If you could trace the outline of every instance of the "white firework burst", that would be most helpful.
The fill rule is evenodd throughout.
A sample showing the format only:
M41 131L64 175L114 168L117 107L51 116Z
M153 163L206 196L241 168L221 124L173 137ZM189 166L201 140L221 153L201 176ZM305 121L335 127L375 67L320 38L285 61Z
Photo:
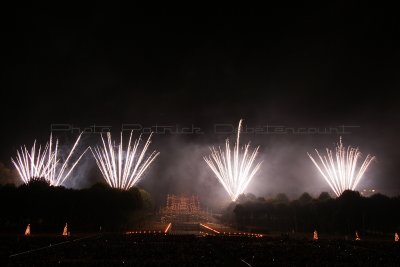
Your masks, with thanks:
M238 128L236 144L234 146L232 152L228 138L225 144L225 149L211 147L211 155L204 157L204 159L226 191L229 195L232 201L236 201L239 195L242 194L260 167L262 162L253 165L257 155L259 147L257 147L250 153L250 142L241 149L239 143L242 120L240 120Z
M112 140L110 132L107 132L107 143L101 135L103 146L98 146L93 149L91 148L92 153L96 161L97 165L106 181L111 187L127 190L136 184L140 179L146 170L159 154L159 152L153 151L146 159L145 154L151 142L152 133L148 138L144 146L140 151L139 144L141 140L141 136L135 141L132 147L131 142L133 132L132 130L126 150L127 151L123 151L123 139L121 131L120 142L117 146Z
M32 178L43 178L49 182L52 186L60 186L65 182L87 150L87 148L70 167L68 164L79 142L81 135L79 135L66 159L63 163L60 163L61 160L59 156L58 139L56 141L54 146L52 135L50 135L50 139L42 149L42 145L36 146L36 139L32 147L29 151L24 144L17 152L17 156L15 159L11 159L23 182L27 184Z
M326 148L326 155L322 155L315 149L317 155L320 160L320 164L314 159L310 153L307 153L310 158L326 181L337 196L339 196L346 190L354 190L363 177L363 176L370 164L375 158L375 156L367 155L360 168L358 168L357 164L362 155L358 148L354 148L350 146L344 148L342 141L342 137L335 148L335 155L331 149Z

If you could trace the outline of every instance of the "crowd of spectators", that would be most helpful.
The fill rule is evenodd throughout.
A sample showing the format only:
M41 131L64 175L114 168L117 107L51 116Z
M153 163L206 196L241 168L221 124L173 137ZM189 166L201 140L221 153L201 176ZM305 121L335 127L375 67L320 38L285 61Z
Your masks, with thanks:
M156 233L158 234L100 234L84 238L72 237L16 237L1 238L0 248L3 259L9 266L250 266L400 266L400 244L387 241L354 241L321 239L316 241L304 239L277 238L265 237L260 238L241 236L206 236L184 235L167 235ZM18 254L25 251L28 253Z

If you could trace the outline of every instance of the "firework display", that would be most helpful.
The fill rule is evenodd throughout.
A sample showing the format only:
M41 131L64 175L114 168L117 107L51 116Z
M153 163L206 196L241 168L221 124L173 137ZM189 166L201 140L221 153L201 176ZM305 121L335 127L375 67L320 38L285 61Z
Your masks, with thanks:
M215 174L217 178L229 195L232 201L236 201L239 195L242 194L254 176L261 166L261 162L253 165L257 155L259 147L256 147L254 151L250 153L250 142L241 149L239 143L242 120L240 120L238 128L236 144L234 146L232 152L231 149L230 144L227 138L224 150L219 147L217 150L215 147L210 148L212 154L203 158Z
M112 140L110 132L107 132L107 143L102 136L101 137L103 146L98 146L92 149L91 150L96 161L97 165L106 181L111 187L127 190L136 184L140 179L146 170L159 154L159 152L153 151L146 159L145 154L151 142L152 133L148 138L143 148L141 150L139 147L141 136L132 144L132 136L133 132L131 132L126 151L123 150L123 142L122 131L121 133L120 142L117 146Z
M360 168L357 167L358 160L361 158L361 153L358 148L354 148L350 146L344 148L341 136L339 143L336 147L335 155L331 149L326 148L326 155L322 155L316 150L315 150L320 160L319 164L309 152L308 155L326 181L337 196L339 196L346 190L354 190L357 186L370 164L375 158L375 156L367 155Z
M50 135L50 140L46 143L44 147L36 145L36 139L30 151L24 145L18 150L16 159L11 159L21 178L24 183L28 183L32 178L43 178L51 184L49 185L59 186L64 183L87 150L87 148L70 167L69 162L80 140L81 135L78 137L64 162L62 164L59 153L58 139L57 138L54 145L52 135Z

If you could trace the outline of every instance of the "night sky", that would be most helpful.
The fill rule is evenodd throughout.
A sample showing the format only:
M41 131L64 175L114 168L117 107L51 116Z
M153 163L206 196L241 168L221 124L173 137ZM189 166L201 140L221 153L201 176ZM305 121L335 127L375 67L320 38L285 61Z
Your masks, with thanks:
M201 128L202 134L155 134L152 148L160 151L161 155L140 185L160 200L168 192L197 194L219 199L227 197L202 158L208 151L208 146L222 144L231 134L214 133L215 124L237 124L241 117L248 127L278 125L290 128L328 128L342 125L355 126L344 138L344 143L359 147L363 153L377 155L377 161L372 164L359 188L375 188L380 192L390 195L400 194L399 99L400 19L395 9L363 6L350 6L344 1L333 5L319 8L307 6L286 8L227 6L156 7L123 6L111 3L86 6L67 4L54 6L35 4L23 6L9 6L3 19L6 30L3 34L3 75L1 112L2 116L1 161L11 168L11 158L20 144L31 145L35 138L43 142L49 137L51 124L69 124L83 128L96 124L112 126L112 132L118 134L122 124L140 124L146 127L158 125ZM261 196L268 196L283 192L294 198L306 190L314 195L330 190L305 154L332 145L340 139L338 134L270 134L243 134L243 141L261 146L260 158L264 161L262 169L247 190ZM100 176L89 153L69 186L88 187ZM99 134L86 134L81 147L98 143ZM77 134L57 133L61 141L72 142Z

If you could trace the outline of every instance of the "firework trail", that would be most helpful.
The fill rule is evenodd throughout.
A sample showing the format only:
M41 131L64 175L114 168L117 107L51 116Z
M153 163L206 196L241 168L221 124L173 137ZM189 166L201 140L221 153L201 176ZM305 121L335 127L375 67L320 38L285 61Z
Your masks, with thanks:
M229 195L232 201L236 201L239 195L243 193L246 188L260 167L262 162L260 162L254 166L253 165L258 152L259 147L256 147L253 152L249 152L250 142L242 148L239 147L239 142L242 120L240 120L237 135L237 139L232 152L228 138L225 144L225 150L223 150L219 147L218 149L211 147L211 155L203 158L215 174L217 178Z
M360 168L357 168L357 162L361 157L361 153L358 148L354 148L350 146L344 148L342 141L342 137L336 147L335 156L332 150L326 148L326 155L321 156L321 154L315 149L316 153L320 160L320 164L314 159L310 153L307 153L310 158L326 181L337 196L339 196L346 190L354 190L362 178L369 165L376 158L368 154Z
M17 156L15 160L12 158L12 162L17 170L23 182L26 184L33 178L43 178L49 182L53 186L59 186L64 183L87 150L87 148L69 168L69 162L80 140L81 136L80 134L63 164L60 163L58 144L58 140L57 138L54 146L52 135L50 135L50 140L45 145L43 149L40 144L38 148L35 140L31 149L29 150L23 145L17 152Z
M98 146L93 149L90 148L98 166L105 180L112 187L127 190L136 184L140 179L145 171L160 153L155 151L154 151L145 159L145 154L151 142L152 133L148 138L142 150L139 149L139 144L141 140L141 136L135 141L132 147L131 142L133 131L131 133L126 151L123 151L123 146L122 133L121 131L120 144L116 146L111 137L111 133L107 131L107 143L101 135L103 146Z

